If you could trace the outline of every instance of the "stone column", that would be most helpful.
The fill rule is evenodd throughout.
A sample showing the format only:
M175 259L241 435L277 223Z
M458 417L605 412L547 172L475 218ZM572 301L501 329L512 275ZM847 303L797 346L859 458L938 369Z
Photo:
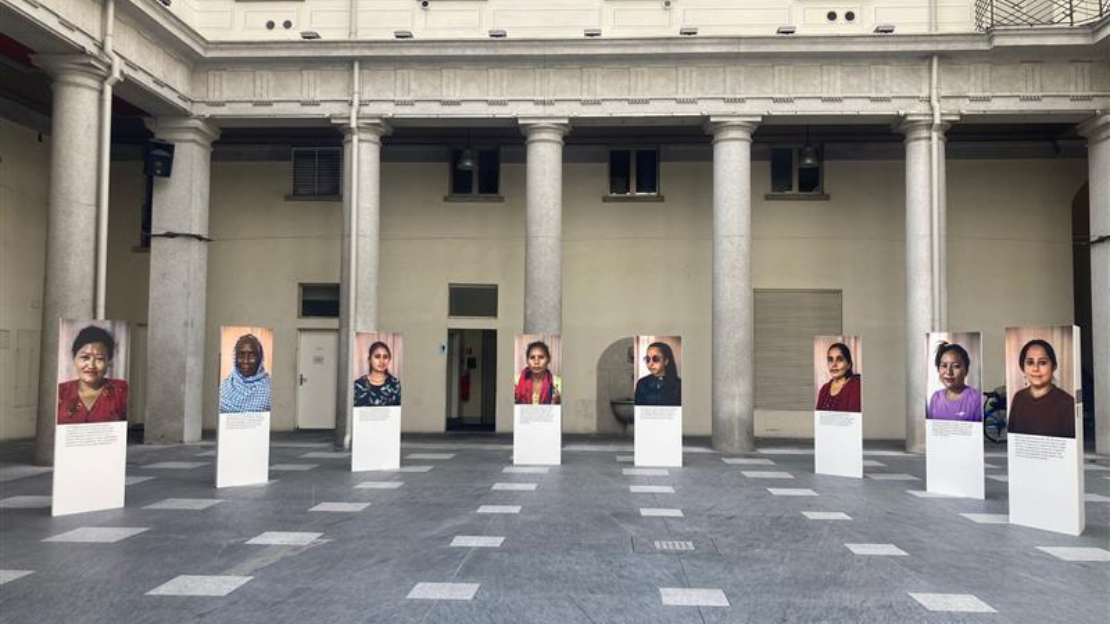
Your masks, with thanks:
M95 315L96 217L99 110L100 85L108 70L107 65L92 57L81 55L38 55L33 61L51 75L53 92L50 179L47 222L45 281L43 297L35 458L40 465L51 465L53 460L57 397L57 363L59 318L90 319Z
M944 301L943 293L937 297L935 287L944 281L934 271L934 226L932 216L932 198L933 194L931 141L932 117L925 115L906 117L897 129L905 136L905 167L906 207L905 211L906 245L906 353L905 408L906 451L914 453L925 453L925 409L927 401L928 362L926 336L928 332L943 329L939 325L944 314L937 312L937 304ZM938 144L939 208L942 224L945 206L945 178L944 174L945 144L944 133L949 125L945 122L939 130Z
M713 135L713 230L712 275L712 441L714 449L726 452L748 452L754 450L754 324L751 267L752 238L751 233L751 136L761 118L755 117L722 117L710 119L706 130Z
M1080 125L1079 130L1088 140L1090 235L1091 302L1092 320L1091 335L1080 336L1082 341L1090 341L1093 353L1094 405L1095 409L1096 453L1110 456L1110 114L1101 114Z
M521 128L526 137L527 158L526 187L527 204L526 219L524 333L561 333L562 263L562 169L563 139L569 130L568 120L564 118L525 119L520 120Z
M378 300L380 229L381 138L390 131L388 124L378 118L361 119L353 129L347 121L337 120L344 134L344 222L342 236L338 365L339 369L337 393L336 448L349 449L351 437L350 420L352 416L354 371L352 353L354 331L376 331L378 327ZM357 232L352 276L352 230ZM358 148L357 172L353 155L356 135ZM352 318L350 303L354 302Z
M175 151L171 177L154 177L148 316L147 399L144 439L146 443L175 443L200 441L203 410L206 324L207 262L211 145L219 136L219 130L202 119L187 117L163 117L147 119L147 125L158 139L174 143Z

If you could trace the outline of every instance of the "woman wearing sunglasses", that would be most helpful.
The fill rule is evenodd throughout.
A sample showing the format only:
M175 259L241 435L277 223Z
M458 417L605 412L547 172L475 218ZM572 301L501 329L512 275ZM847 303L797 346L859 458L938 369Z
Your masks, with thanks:
M678 375L677 368L670 346L662 342L654 342L648 346L645 353L644 361L650 373L637 381L635 392L635 405L642 406L681 406L681 380Z

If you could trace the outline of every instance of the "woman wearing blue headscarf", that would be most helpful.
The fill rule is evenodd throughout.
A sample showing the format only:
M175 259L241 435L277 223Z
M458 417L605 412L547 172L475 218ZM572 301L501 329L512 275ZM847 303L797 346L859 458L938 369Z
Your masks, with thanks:
M220 388L220 413L266 412L271 410L271 392L270 377L263 366L264 358L262 346L258 338L251 334L245 334L237 340L233 354L233 365L231 373L222 381Z

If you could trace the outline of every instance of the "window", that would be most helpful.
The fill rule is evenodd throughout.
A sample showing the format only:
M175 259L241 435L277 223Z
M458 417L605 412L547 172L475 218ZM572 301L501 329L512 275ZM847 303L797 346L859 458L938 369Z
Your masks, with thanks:
M448 316L453 317L482 318L496 318L498 314L498 285L475 285L449 284L449 307Z
M339 284L299 284L300 318L339 318L340 294Z
M842 292L838 290L785 290L757 289L754 294L755 360L761 364L756 368L755 389L755 407L762 410L811 411L814 404L814 388L813 339L819 335L836 335L842 333Z
M641 148L639 149L611 149L609 156L609 196L659 196L659 150L654 148Z
M823 191L823 164L820 153L816 148L809 147L810 164L803 162L807 154L806 148L788 147L776 147L771 149L771 192L767 195L766 199L780 199L786 196L792 199L800 198L827 199L828 197Z
M319 148L292 148L293 178L291 199L317 199L336 200L340 198L342 193L342 153L339 147L323 147Z
M457 150L453 152L451 162L450 199L480 196L487 200L498 196L499 192L500 170L500 150L496 148L475 150L469 148L465 150ZM467 165L465 169L460 169L459 164L465 157L473 165Z

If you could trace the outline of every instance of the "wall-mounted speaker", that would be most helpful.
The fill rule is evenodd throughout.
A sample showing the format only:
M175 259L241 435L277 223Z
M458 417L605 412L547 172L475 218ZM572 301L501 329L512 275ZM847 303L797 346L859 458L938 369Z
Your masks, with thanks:
M156 177L170 177L172 169L175 148L174 144L166 141L156 140L150 140L145 144L144 157L144 164L143 171L145 175Z

